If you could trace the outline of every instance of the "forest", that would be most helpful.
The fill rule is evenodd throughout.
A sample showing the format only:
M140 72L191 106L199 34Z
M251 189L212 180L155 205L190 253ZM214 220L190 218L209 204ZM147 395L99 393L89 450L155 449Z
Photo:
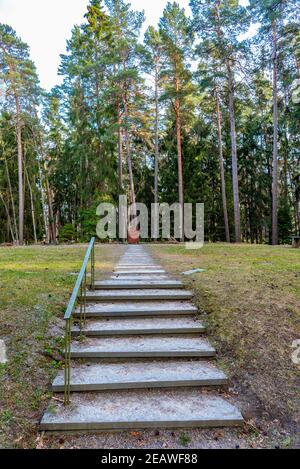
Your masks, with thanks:
M95 234L97 220L96 209L100 202L118 202L119 194L127 194L131 202L190 203L205 203L205 237L210 242L289 243L291 235L300 234L300 16L299 0L250 0L245 8L236 0L190 0L191 16L177 3L168 3L156 27L151 26L144 32L144 12L133 11L130 4L122 0L91 0L82 23L74 27L58 70L64 81L49 92L42 89L28 46L8 24L0 25L0 243L21 245L35 243L86 242Z

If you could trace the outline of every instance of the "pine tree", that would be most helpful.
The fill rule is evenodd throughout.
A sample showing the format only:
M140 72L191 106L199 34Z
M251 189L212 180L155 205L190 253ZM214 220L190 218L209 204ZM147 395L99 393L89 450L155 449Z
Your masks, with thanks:
M157 30L153 26L147 30L143 45L140 36L144 15L134 11L122 0L90 0L83 24L75 26L60 68L64 83L47 94L40 91L34 64L30 61L28 48L8 25L0 25L0 219L0 242L37 241L56 242L57 234L63 240L87 241L96 233L96 208L100 202L117 202L119 193L127 193L134 205L137 200L148 205L155 201L172 203L179 198L180 203L204 201L206 214L206 238L211 242L229 240L230 231L235 230L235 239L253 243L287 242L291 234L300 231L300 118L299 97L300 61L299 10L292 0L252 0L247 13L237 0L191 0L193 17L189 20L177 3L168 3ZM239 35L247 31L250 16L262 25L255 37L242 41ZM191 73L196 61L198 70Z
M154 168L155 166L154 187L154 202L156 205L159 201L159 194L158 190L159 176L159 125L160 118L159 107L159 102L161 93L162 81L163 57L163 44L161 34L152 26L148 28L145 34L144 42L145 48L143 52L143 65L146 71L151 77L154 83L154 145L155 161Z
M29 57L29 47L19 39L15 31L9 26L0 24L0 71L1 77L7 85L7 98L13 100L14 104L16 119L17 150L18 158L18 188L19 198L18 241L21 246L24 242L24 180L23 153L22 130L23 126L22 111L30 105L30 101L36 97L39 91L38 86L38 80L34 65Z
M188 67L187 60L190 54L192 39L189 25L189 21L184 10L179 7L178 3L168 3L159 22L159 31L162 38L165 59L162 74L165 79L163 98L170 101L175 115L176 125L177 151L178 173L178 188L180 211L180 216L179 231L181 240L184 240L184 228L183 224L184 216L184 198L183 175L182 136L182 108L185 97L189 95L191 91L191 76Z
M216 122L217 131L218 151L219 155L220 175L221 188L223 211L224 223L226 242L230 242L230 235L227 204L227 195L225 174L224 161L222 113L221 96L222 92L222 88L224 85L224 74L219 71L217 62L212 58L207 58L199 62L197 74L196 75L199 85L200 91L205 93L209 99L213 101L212 105L215 111L215 117L212 121L212 128Z
M256 20L260 22L261 26L259 34L259 39L260 43L266 43L270 51L272 65L273 83L273 167L272 176L273 180L272 185L272 245L278 245L278 157L279 159L278 150L278 75L279 71L278 52L278 38L279 30L281 30L284 19L284 15L292 11L294 2L287 0L263 0L258 2L257 0L250 0L250 10Z
M219 59L220 65L225 64L228 92L228 105L230 120L230 129L232 153L232 172L234 205L235 227L235 238L236 242L241 242L240 198L239 191L238 164L237 149L236 123L235 110L235 94L236 90L235 75L235 71L237 61L237 57L241 49L241 46L237 38L239 34L243 33L246 29L248 22L246 11L241 5L240 7L238 0L216 0L208 2L205 0L191 0L191 7L193 14L193 26L196 31L203 42L203 47L198 49L207 53L212 54Z
M138 68L140 47L138 41L142 25L144 21L144 13L135 12L130 9L130 5L121 0L106 0L106 4L108 8L113 25L112 62L114 66L115 79L118 89L116 93L118 114L119 140L119 168L121 165L121 129L123 129L129 179L130 196L133 218L136 218L136 193L134 180L133 157L133 143L132 139L135 125L134 98L140 95L140 91L142 84L142 80ZM122 172L119 169L119 180ZM122 187L121 179L118 186Z

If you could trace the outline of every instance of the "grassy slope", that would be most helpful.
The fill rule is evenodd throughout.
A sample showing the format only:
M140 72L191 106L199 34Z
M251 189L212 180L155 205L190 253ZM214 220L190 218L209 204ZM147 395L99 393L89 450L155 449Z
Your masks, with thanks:
M299 366L293 365L291 359L291 343L300 336L299 298L300 294L300 251L284 248L273 248L266 246L242 246L208 245L200 251L190 251L174 246L153 246L153 252L173 273L179 273L192 267L204 267L206 272L186 278L186 283L195 290L197 303L209 328L210 339L220 351L219 362L229 374L238 391L242 409L255 426L260 426L262 419L270 423L272 418L280 418L293 431L292 422L299 422ZM0 447L36 447L37 423L49 401L48 386L60 365L58 359L63 322L61 318L76 278L72 273L78 272L85 252L86 246L62 247L0 248L0 338L6 340L9 359L9 364L0 366ZM97 268L106 277L115 259L121 253L118 246L99 246L97 250ZM283 437L277 434L275 440L289 445L286 430ZM115 442L116 447L126 447L123 442L132 445L132 438L127 439ZM84 441L84 448L92 443Z
M63 314L76 279L75 275L69 274L79 272L87 246L62 247L0 248L0 339L5 339L9 360L7 365L0 365L0 447L35 447L36 425L48 401L50 395L47 389L60 364L60 349L63 331ZM96 268L104 274L112 268L111 262L118 253L119 247L101 246L96 248Z
M191 251L175 246L152 246L154 255L162 261L169 271L177 273L194 268L203 268L207 271L186 278L186 284L195 291L197 304L209 329L210 337L218 349L221 363L239 389L240 396L244 396L241 404L247 417L255 421L277 419L289 426L291 433L299 431L300 419L300 381L299 376L300 366L293 364L291 358L293 341L300 338L300 251L284 247L215 244L206 246L200 250Z

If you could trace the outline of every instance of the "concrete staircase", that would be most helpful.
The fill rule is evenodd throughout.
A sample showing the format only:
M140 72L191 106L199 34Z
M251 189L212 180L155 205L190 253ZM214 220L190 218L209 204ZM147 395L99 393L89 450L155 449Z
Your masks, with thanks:
M88 291L86 312L88 319L83 330L85 338L81 339L78 323L72 329L73 341L71 349L72 364L71 373L71 404L67 407L56 403L44 414L40 428L45 431L74 431L158 428L175 428L229 426L243 424L243 419L238 409L219 395L218 388L227 384L227 377L213 363L216 352L204 337L205 329L202 323L195 318L196 308L191 304L192 293L184 290L182 283L169 277L163 268L154 262L144 246L129 246L109 280L96 282L96 291ZM62 370L53 382L53 392L61 394L64 390L64 375ZM79 309L75 314L75 318L80 316Z

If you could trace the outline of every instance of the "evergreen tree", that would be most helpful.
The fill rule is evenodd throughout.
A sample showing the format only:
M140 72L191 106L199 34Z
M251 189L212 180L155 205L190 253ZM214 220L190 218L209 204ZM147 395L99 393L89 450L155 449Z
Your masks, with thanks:
M193 12L193 24L194 28L203 41L203 47L198 49L219 58L220 65L225 65L228 91L228 106L230 118L230 129L232 152L232 172L235 222L235 236L236 242L241 242L240 202L238 170L235 104L234 102L236 90L235 75L235 70L242 48L237 36L246 31L248 21L246 10L240 6L238 0L213 0L208 2L203 0L191 0L190 4Z
M16 134L17 140L18 170L18 191L19 197L18 204L19 208L18 225L18 234L16 240L21 246L24 242L24 169L26 169L24 155L24 144L22 136L25 118L24 113L31 113L38 100L40 93L36 71L35 67L29 56L29 49L27 44L23 43L14 30L9 25L0 24L0 75L6 86L6 109L12 110L15 115ZM29 179L27 176L27 181L29 184Z
M287 0L266 0L260 1L254 0L250 0L250 10L255 19L261 23L259 39L260 43L265 42L270 51L270 61L272 61L273 85L273 163L272 202L272 245L278 244L278 156L278 75L279 71L278 54L278 35L283 25L285 14L292 13L294 2Z
M0 76L6 85L6 93L9 106L14 106L15 117L16 121L17 146L18 162L18 184L19 202L18 233L18 241L21 246L24 242L24 183L23 160L23 153L22 130L23 125L22 116L22 110L30 106L30 101L37 99L38 91L38 80L35 68L29 57L29 50L27 44L23 43L17 36L16 32L9 25L0 24Z
M169 100L175 115L176 125L177 152L178 170L178 188L180 211L180 228L179 226L180 237L183 241L184 235L183 229L184 203L183 170L182 141L182 113L185 99L191 92L191 75L187 60L190 54L191 48L192 38L190 33L189 22L184 10L179 7L178 3L168 3L160 20L159 25L159 30L163 43L164 52L165 58L162 73L165 79L163 99Z
M155 172L154 181L154 203L159 203L159 194L158 190L159 180L159 130L160 124L159 102L161 93L162 81L163 58L164 54L163 43L160 33L152 26L145 32L144 45L145 45L143 63L145 70L151 77L154 84L154 151L155 155L154 174Z
M117 202L119 193L129 194L135 216L135 201L150 204L154 201L173 203L178 197L182 208L184 202L204 202L206 215L206 238L211 241L230 240L230 232L235 230L235 239L253 243L277 242L276 233L278 226L278 242L287 243L291 234L300 232L300 168L299 47L299 11L291 0L276 0L251 1L247 12L236 0L191 0L193 16L190 21L177 3L168 3L158 26L148 28L142 45L140 35L144 12L135 12L124 0L90 0L83 23L74 27L60 66L63 83L47 94L40 90L34 65L30 60L28 47L8 25L0 25L0 193L0 242L36 242L43 239L48 243L72 240L87 240L96 233L96 208L101 201ZM250 17L262 26L253 38L242 41L240 35L247 31Z

